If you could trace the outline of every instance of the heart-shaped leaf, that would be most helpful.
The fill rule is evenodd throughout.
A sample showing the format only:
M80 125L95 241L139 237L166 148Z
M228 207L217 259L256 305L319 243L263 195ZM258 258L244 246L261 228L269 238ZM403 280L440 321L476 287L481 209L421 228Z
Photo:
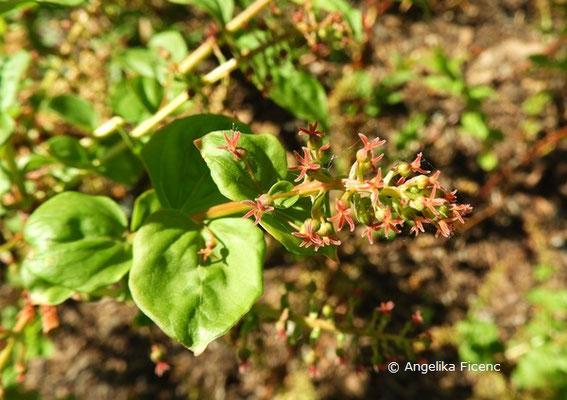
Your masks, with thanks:
M127 224L126 216L120 207L110 199L102 196L91 196L75 192L65 192L54 197L43 204L31 215L24 230L24 238L34 248L25 261L25 266L36 277L53 285L81 292L89 292L101 287L115 283L123 277L130 268L131 258L130 248L123 238Z
M221 129L231 129L233 126L243 132L250 132L250 128L225 116L204 114L178 119L156 132L142 150L141 155L159 200L164 207L182 210L187 213L192 213L228 201L220 193L215 183L212 179L208 167L193 142L209 132Z
M272 135L259 135L241 134L237 144L244 154L237 159L231 152L221 148L227 145L226 136L230 138L232 133L228 131L216 131L204 136L197 144L211 172L211 176L222 194L232 200L237 201L256 198L262 193L266 192L279 180L285 179L287 172L287 163L285 151L279 141Z
M209 232L196 226L185 214L175 210L161 210L152 215L146 224L137 232L134 242L134 259L129 281L130 290L138 307L156 323L165 333L179 341L197 354L201 353L209 343L225 333L245 315L263 291L262 266L265 249L263 234L251 221L237 218L225 218L211 221L208 227L217 242L212 255L205 261L198 251L205 248L205 241L211 237Z

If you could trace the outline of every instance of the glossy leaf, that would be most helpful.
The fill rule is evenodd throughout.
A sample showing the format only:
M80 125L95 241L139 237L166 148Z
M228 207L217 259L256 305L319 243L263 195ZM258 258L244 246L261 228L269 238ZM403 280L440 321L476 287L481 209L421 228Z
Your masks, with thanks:
M126 148L115 156L104 161L100 166L96 167L95 171L107 177L116 182L131 186L137 183L143 172L143 166L138 156L133 153L131 149ZM123 143L123 140L118 133L106 137L98 140L94 149L93 156L99 159L103 158L110 150Z
M65 288L53 285L48 282L37 277L30 271L26 263L23 263L20 272L23 285L28 292L29 297L33 304L39 304L56 305L62 303L71 297L74 293L72 290Z
M213 17L219 21L223 23L227 23L232 18L234 7L234 0L170 0L171 2L179 4L189 4L194 5L200 8L208 13Z
M16 103L19 84L21 79L29 64L30 56L27 51L22 50L10 56L0 56L0 111L7 109Z
M228 150L219 148L226 145L225 133L230 137L231 131L218 131L209 133L199 141L200 150L211 172L211 176L222 194L229 199L236 201L256 198L260 194L268 191L277 181L285 178L287 174L287 163L285 151L279 141L274 136L265 134L261 135L242 134L237 144L238 148L243 148L246 154L244 159L237 160Z
M175 31L163 31L152 36L149 41L148 47L155 49L163 48L170 53L172 59L176 62L181 62L186 56L188 51L187 46L183 37L179 32Z
M91 161L88 152L80 143L78 139L68 136L56 136L48 140L49 150L52 156L67 165L79 168L87 168L91 166Z
M66 94L64 95L56 96L49 101L48 108L60 115L66 122L88 130L94 130L98 123L98 116L92 104L86 100L78 96L71 94Z
M167 62L152 49L140 48L131 48L126 50L117 57L117 60L125 70L132 72L140 76L157 79L161 82L164 82Z
M178 119L156 132L142 150L141 155L159 200L164 207L182 210L189 214L228 201L220 193L215 183L212 179L208 167L193 142L197 139L212 131L223 129L229 129L234 126L244 132L250 132L250 128L243 124L224 116L204 114Z
M155 192L156 191L152 189L145 192L136 199L133 210L132 215L130 228L132 232L137 231L145 222L150 215L162 208L158 198Z
M312 75L304 71L297 70L290 66L286 68L278 68L273 77L274 85L269 92L269 96L279 105L291 111L295 115L300 118L308 120L318 121L327 127L328 123L328 109L326 92L321 83Z
M126 231L127 219L121 208L109 198L98 196L91 196L75 192L65 192L54 197L38 207L30 217L24 229L24 238L34 249L25 261L26 268L35 276L54 285L81 292L88 292L116 282L121 279L130 267L131 257L130 250L123 237Z
M15 128L15 123L13 119L6 112L0 111L0 146L6 143L10 138Z
M294 187L293 183L289 181L282 180L273 185L268 192L269 195L273 197L279 195L286 193L290 193ZM274 199L273 202L277 207L282 208L288 208L294 205L299 199L299 195L294 195L294 196L278 198Z
M209 237L207 232L198 228L185 214L174 210L162 210L152 215L147 223L137 232L134 242L134 260L129 282L132 295L139 308L147 315L167 334L198 354L202 352L210 342L224 334L245 315L263 291L262 268L265 246L262 232L249 221L238 218L228 218L213 220L208 226L218 242L213 251L213 256L204 262L197 252L205 246L205 239Z

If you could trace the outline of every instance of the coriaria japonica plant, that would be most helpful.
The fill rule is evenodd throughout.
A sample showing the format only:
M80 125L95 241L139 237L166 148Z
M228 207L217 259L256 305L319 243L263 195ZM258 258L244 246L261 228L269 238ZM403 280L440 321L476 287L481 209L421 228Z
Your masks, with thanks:
M338 176L328 167L331 149L329 138L314 124L299 132L308 136L301 153L295 152L298 165L288 166L284 149L273 135L251 133L248 127L222 116L198 115L175 121L157 132L140 152L155 187L136 200L130 222L121 207L109 198L73 192L61 193L38 207L27 222L23 237L33 247L22 267L30 300L35 303L56 305L77 294L97 294L127 279L129 292L137 306L167 334L198 354L204 351L208 344L231 329L251 308L263 291L262 269L265 250L264 234L260 226L293 254L314 256L318 254L337 260L337 248L348 236L339 237L338 232L346 227L374 243L377 237L390 238L405 231L417 235L429 229L437 235L450 236L456 225L464 223L463 217L472 211L470 206L457 203L455 192L444 187L439 180L439 171L432 173L421 168L421 152L413 162L397 162L387 167L380 165L383 155L380 150L385 141L359 134L362 146L348 176ZM386 302L379 310L388 315L391 310ZM412 321L421 321L421 315L415 314Z

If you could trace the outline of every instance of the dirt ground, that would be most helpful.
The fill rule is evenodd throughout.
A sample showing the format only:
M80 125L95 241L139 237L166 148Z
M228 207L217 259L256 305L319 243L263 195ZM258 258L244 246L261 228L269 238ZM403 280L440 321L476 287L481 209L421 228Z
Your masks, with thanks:
M346 231L337 263L320 258L300 261L282 252L279 244L270 239L265 276L266 291L260 302L277 305L284 282L305 283L310 277L333 298L344 299L347 288L358 287L362 301L356 316L366 319L381 301L393 300L401 314L394 316L394 323L401 326L418 307L432 316L426 325L433 338L433 346L422 355L429 360L459 361L455 325L465 317L475 302L482 301L482 312L498 324L502 341L511 338L530 318L535 310L525 301L525 293L537 284L532 272L536 265L552 264L556 271L550 285L561 289L567 285L567 180L567 142L559 141L550 152L529 153L547 133L565 130L565 97L557 99L544 109L541 131L533 141L523 140L521 102L545 86L567 95L564 76L529 71L528 56L545 50L553 40L538 28L538 12L533 1L514 0L468 2L433 2L430 19L417 6L405 11L396 6L378 18L361 62L364 68L378 78L387 72L393 52L412 58L439 46L450 56L469 54L463 70L468 83L490 85L498 94L483 107L491 125L502 130L504 138L495 149L502 163L491 174L480 171L474 160L479 144L458 132L456 120L464 105L457 100L438 96L422 86L410 83L404 90L404 104L393 106L378 117L336 118L330 131L334 142L347 147L354 144L356 131L388 137L416 111L433 115L421 141L411 150L422 151L428 165L442 170L448 186L454 187L475 210L465 227L449 240L421 234L417 239L402 238L368 247L357 230L349 239ZM404 399L427 398L446 399L491 398L511 396L509 386L493 377L469 373L390 374L333 363L331 340L323 338L319 346L323 353L327 342L331 361L322 361L317 378L309 378L306 366L290 356L290 351L276 336L274 325L265 325L255 344L263 351L253 357L251 370L241 375L229 336L216 341L197 359L156 329L130 327L137 314L135 305L106 299L96 303L69 301L58 307L61 325L51 336L56 349L52 359L31 361L24 387L46 399L114 400L139 399ZM231 85L230 106L237 115L246 115L252 122L252 129L274 132L292 149L297 121L236 75ZM160 379L154 373L154 365L149 358L151 338L166 346L172 370ZM1 299L10 300L11 292L4 286ZM343 151L339 157L353 157Z

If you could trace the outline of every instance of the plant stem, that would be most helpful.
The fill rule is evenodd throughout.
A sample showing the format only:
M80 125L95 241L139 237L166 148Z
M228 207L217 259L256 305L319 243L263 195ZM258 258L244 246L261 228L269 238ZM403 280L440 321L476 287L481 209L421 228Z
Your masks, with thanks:
M8 166L12 174L14 180L17 186L21 196L25 200L27 200L28 196L25 186L24 178L18 166L16 161L14 148L11 142L8 142L5 147L5 152L7 159Z
M1 245L0 246L0 254L4 252L10 251L13 248L19 243L22 241L23 237L24 236L20 233L16 233L12 238L5 243Z
M146 134L160 122L172 113L189 99L188 93L182 93L162 108L153 116L139 124L131 133L132 136L138 138ZM216 43L216 37L210 37L184 59L178 66L178 71L183 74L188 73L211 54ZM225 30L229 32L233 32L239 29L272 1L270 0L257 0L226 24ZM237 63L236 59L231 59L218 67L206 75L203 79L204 83L209 84L213 83L228 75L237 67ZM99 137L107 135L113 132L116 128L125 122L119 117L113 117L95 130L95 136ZM121 121L115 119L120 118Z
M0 376L10 359L10 357L16 342L16 338L17 334L21 333L28 323L34 319L32 318L25 317L20 313L12 330L12 334L16 334L7 339L5 346L0 353Z

